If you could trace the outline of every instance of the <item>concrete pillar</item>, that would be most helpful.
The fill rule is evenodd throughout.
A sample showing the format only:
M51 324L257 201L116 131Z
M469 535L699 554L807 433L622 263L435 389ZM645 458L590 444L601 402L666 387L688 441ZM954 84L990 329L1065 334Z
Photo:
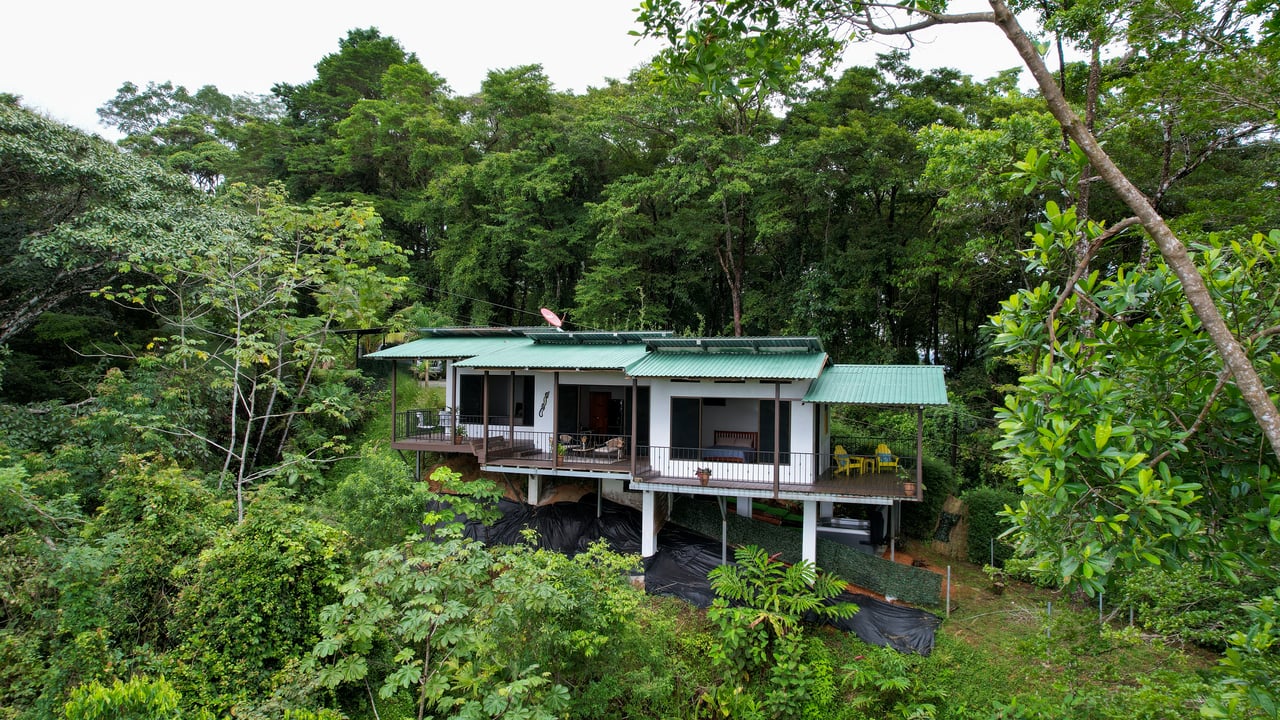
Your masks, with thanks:
M642 526L641 551L642 557L648 558L656 554L655 491L644 491L642 502Z
M834 514L834 502L828 501L821 501L819 504L819 518L831 518Z
M538 505L540 494L540 476L531 474L527 476L527 502L531 505Z
M738 515L744 517L752 517L752 497L738 496L736 500L736 510Z
M802 539L802 559L816 564L816 552L818 505L817 501L804 501Z

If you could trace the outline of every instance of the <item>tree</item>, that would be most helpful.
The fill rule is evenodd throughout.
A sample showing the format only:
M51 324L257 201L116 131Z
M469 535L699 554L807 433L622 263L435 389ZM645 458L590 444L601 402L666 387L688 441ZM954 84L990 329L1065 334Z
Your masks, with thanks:
M903 35L934 26L985 22L1001 29L1029 69L1049 109L1066 134L1081 150L1092 168L1134 214L1182 285L1183 292L1270 443L1272 453L1280 459L1280 415L1255 367L1215 307L1210 293L1185 247L1154 206L1115 163L1071 107L1033 42L1024 32L1012 10L1001 0L989 0L991 12L947 14L945 2L919 2L906 5L818 0L788 0L727 4L655 0L641 4L639 18L648 34L666 38L674 46L664 56L670 65L723 79L722 61L729 55L724 41L745 38L755 46L748 65L734 68L769 82L784 83L792 76L797 55L817 55L829 61L848 40L873 35ZM1235 12L1233 3L1216 16L1214 2L1197 3L1191 12L1178 15L1190 24L1181 28L1195 47L1224 47L1231 57L1243 57L1255 52L1270 61L1219 64L1223 79L1242 89L1261 76L1267 113L1274 117L1275 55L1280 49L1274 35L1259 37L1249 34L1246 18L1275 23L1276 17L1260 4ZM1144 23L1160 16L1158 9L1148 13L1138 10L1132 15L1138 30L1151 26ZM1227 18L1237 31L1225 39L1214 35L1215 22ZM1091 4L1087 6L1105 15L1110 7Z
M115 97L97 110L101 122L126 134L119 144L138 156L154 158L173 171L185 174L200 188L212 192L236 166L237 140L245 136L240 129L247 124L275 120L280 113L279 102L268 96L228 96L209 84L192 93L183 86L166 82L158 84L150 81L144 90L131 82L123 83Z
M582 205L598 192L588 173L590 156L575 146L568 136L568 98L556 92L540 66L526 65L489 72L473 105L467 130L467 162L450 167L432 182L420 212L439 233L433 260L443 289L449 294L442 303L449 313L475 324L498 322L520 325L522 314L542 306L563 307L568 304L586 249Z
M999 442L1023 489L1022 502L1008 513L1018 531L1020 548L1041 576L1094 593L1106 590L1116 574L1152 565L1173 566L1187 561L1208 563L1218 574L1229 577L1245 567L1272 576L1274 546L1280 542L1280 466L1265 453L1266 442L1224 369L1215 373L1202 362L1213 346L1198 320L1185 308L1174 272L1159 262L1150 268L1079 274L1055 285L1047 281L1006 301L996 318L995 348L1023 369L1024 376L998 413L1005 438ZM1237 242L1210 235L1197 249L1206 282L1216 303L1252 353L1273 358L1265 369L1270 385L1280 379L1274 348L1280 308L1273 293L1255 290L1273 286L1279 276L1280 231ZM1082 229L1073 209L1061 212L1054 205L1036 234L1030 272L1055 264L1072 249ZM1092 222L1082 230L1096 243L1105 231Z
M116 280L136 263L163 263L199 247L222 226L226 218L199 195L181 175L167 172L152 162L125 154L101 139L60 124L11 103L0 103L0 346L30 326L45 313Z
M384 701L405 689L412 695L418 720L443 712L465 717L500 717L551 718L566 699L564 688L550 682L549 675L535 666L505 662L513 647L508 637L487 633L503 614L495 580L510 568L480 542L463 536L462 517L493 520L491 505L501 493L489 482L460 483L460 475L443 466L432 473L432 481L451 494L424 517L424 524L432 529L432 540L410 534L402 543L368 553L359 572L341 586L342 601L326 607L321 614L322 638L312 651L312 663L322 684L329 687L361 682L369 691L369 701L377 713L372 687ZM555 590L538 585L544 597Z
M253 511L243 523L225 527L189 570L190 580L177 600L172 627L180 642L173 655L180 663L172 678L189 707L209 708L222 717L233 705L258 703L269 692L275 674L305 653L318 636L319 611L337 597L336 589L346 566L346 534L309 516L307 509L284 500L279 490L269 489L256 493Z
M180 368L202 367L222 396L226 425L208 436L189 426L173 430L179 435L194 435L215 449L236 492L238 518L243 522L244 492L252 483L282 470L306 476L308 465L341 449L343 437L337 432L323 433L312 442L296 442L295 433L305 419L331 418L339 428L350 422L351 396L340 371L332 368L335 350L332 331L344 327L373 327L403 291L406 279L386 272L405 267L403 251L379 235L379 218L368 206L291 206L278 187L265 190L233 187L226 200L249 211L243 227L221 233L209 249L175 261L145 266L153 281L145 287L124 286L102 290L106 298L150 307L172 333L152 344L162 359Z

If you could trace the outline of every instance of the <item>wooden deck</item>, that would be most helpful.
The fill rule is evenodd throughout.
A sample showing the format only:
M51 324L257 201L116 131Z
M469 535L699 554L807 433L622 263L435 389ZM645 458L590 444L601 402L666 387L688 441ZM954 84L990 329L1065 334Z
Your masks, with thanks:
M720 468L705 486L695 477L663 473L670 463L652 463L650 457L638 458L634 466L630 457L618 458L612 454L571 451L557 457L551 452L538 450L530 444L500 442L485 455L471 439L463 438L456 442L449 436L401 438L392 444L393 449L475 455L483 467L497 471L548 476L562 474L568 477L616 478L629 481L631 489L719 496L775 497L771 468L763 464L742 464L740 474ZM775 494L780 499L890 504L896 501L916 502L915 493L907 494L905 484L915 480L904 473L871 473L836 476L829 468L811 483L780 483ZM793 459L799 461L805 454L793 453Z
M870 473L859 475L834 477L828 472L813 483L782 483L777 487L779 498L796 500L817 499L839 502L876 500L878 504L887 504L893 501L916 502L915 496L906 494L904 477L890 473ZM771 484L712 477L704 487L697 478L654 476L636 477L632 482L632 489L649 489L696 494L760 497L773 497L775 487Z

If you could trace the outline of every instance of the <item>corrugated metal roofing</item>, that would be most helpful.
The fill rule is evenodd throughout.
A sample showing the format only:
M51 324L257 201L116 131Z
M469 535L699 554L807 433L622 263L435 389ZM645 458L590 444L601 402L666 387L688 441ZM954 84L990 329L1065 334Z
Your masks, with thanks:
M556 344L602 344L641 343L647 340L671 337L671 331L575 331L563 332L540 329L536 331L528 331L523 334L537 343Z
M703 338L669 337L648 340L646 343L650 349L663 352L739 352L784 353L823 352L823 348L819 339L811 336L798 336L794 337L717 337Z
M796 380L812 379L819 376L828 356L824 352L785 353L717 352L713 353L693 352L651 352L626 369L628 374L634 377L670 378L761 379Z
M529 342L529 344L505 348L455 363L457 367L489 369L594 370L622 370L645 354L645 346L641 344L598 344L576 345L542 344Z
M366 357L395 359L410 358L435 358L440 359L467 358L495 351L511 345L532 345L531 341L523 337L462 336L460 337L426 337L397 346L368 354Z
M878 365L832 365L815 380L804 398L804 402L876 405L896 405L911 406L948 404L943 368L938 366Z

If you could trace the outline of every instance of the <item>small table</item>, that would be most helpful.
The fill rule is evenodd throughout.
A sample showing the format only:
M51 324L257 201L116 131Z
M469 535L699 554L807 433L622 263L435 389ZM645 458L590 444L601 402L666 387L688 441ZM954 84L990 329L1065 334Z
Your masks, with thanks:
M859 474L878 471L876 458L873 456L850 456L850 463L858 470Z

